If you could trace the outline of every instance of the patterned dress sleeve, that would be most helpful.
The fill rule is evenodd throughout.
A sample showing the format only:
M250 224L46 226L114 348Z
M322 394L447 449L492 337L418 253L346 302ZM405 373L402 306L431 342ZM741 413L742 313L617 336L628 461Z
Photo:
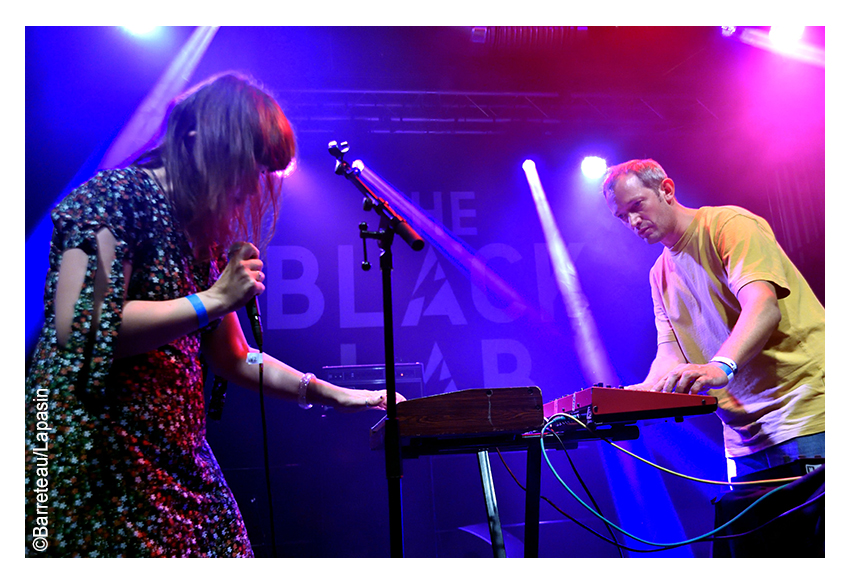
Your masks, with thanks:
M74 386L86 394L102 394L105 390L105 381L112 364L114 344L120 324L124 302L124 262L132 262L132 255L143 213L136 209L144 198L139 192L142 187L139 177L132 171L113 170L100 172L88 182L76 189L59 204L52 213L54 228L50 254L51 272L57 275L63 252L76 248L85 252L88 257L82 289L75 305L70 337L64 349L57 349L57 354ZM97 233L107 228L116 239L115 256L108 275L108 284L102 304L99 325L93 330L95 276L98 263L98 246ZM57 278L51 277L46 296L46 323L55 331L54 297Z

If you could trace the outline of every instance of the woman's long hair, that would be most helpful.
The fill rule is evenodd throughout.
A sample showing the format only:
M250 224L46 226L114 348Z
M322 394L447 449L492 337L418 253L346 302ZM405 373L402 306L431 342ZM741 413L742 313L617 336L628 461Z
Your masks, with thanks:
M268 243L279 215L280 179L275 173L286 168L295 156L295 137L288 121L276 101L249 78L237 73L225 73L202 83L175 100L167 116L165 136L161 144L138 158L135 164L147 168L164 167L169 191L178 220L188 236L196 258L203 261L225 251L236 238L251 239L260 249Z

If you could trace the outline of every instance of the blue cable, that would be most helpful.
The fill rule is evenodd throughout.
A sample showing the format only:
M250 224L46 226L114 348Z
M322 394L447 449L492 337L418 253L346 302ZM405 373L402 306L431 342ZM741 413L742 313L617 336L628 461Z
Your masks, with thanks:
M635 540L648 545L660 547L677 547L698 542L715 534L729 526L758 504L775 493L794 483L789 483L779 486L760 497L737 515L722 525L700 536L680 542L660 543L648 541L632 534L610 521L598 513L580 498L563 480L554 468L546 452L544 441L545 434L551 424L558 418L568 419L563 414L556 414L543 426L540 437L542 454L547 464L554 475L561 484L577 501L594 515L618 531Z

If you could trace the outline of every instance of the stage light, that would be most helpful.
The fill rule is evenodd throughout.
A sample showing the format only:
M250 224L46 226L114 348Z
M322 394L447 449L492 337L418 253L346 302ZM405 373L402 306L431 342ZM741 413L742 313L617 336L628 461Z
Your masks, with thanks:
M725 37L730 37L736 32L737 28L736 26L721 26L721 34Z
M590 384L595 383L599 380L610 380L611 385L617 385L619 381L611 364L600 336L588 301L583 291L577 272L555 218L533 161L527 159L522 165L541 224L558 286L569 317L578 354L578 362L586 381Z
M161 27L150 25L133 25L131 26L123 26L122 28L129 33L135 36L147 37L152 35Z
M284 169L278 170L273 172L273 175L278 179L285 179L291 176L295 171L297 167L297 160L293 157L290 162Z
M487 33L488 31L487 27L481 26L471 27L471 42L481 44L486 43L487 39Z
M361 161L357 160L351 166L357 165L361 171L361 177L376 193L387 201L402 217L440 252L445 258L453 263L472 283L478 289L485 294L492 293L507 307L502 309L510 320L530 309L529 305L519 293L487 265L487 261L466 243L405 195L399 191Z
M215 26L198 26L143 101L138 107L107 151L98 168L113 168L123 164L141 154L148 146L150 141L159 132L168 107L174 97L181 94L218 30Z
M589 179L594 180L603 176L607 169L607 162L602 158L594 156L589 156L584 158L581 164L581 169L584 176Z
M805 30L805 26L791 25L785 25L781 26L772 26L768 34L770 41L780 49L789 49L795 46L802 38Z
M739 27L732 37L741 42L762 49L778 53L788 57L820 67L825 69L825 52L823 48L809 44L802 38L806 27L785 25L787 26L771 27L769 31L751 27Z

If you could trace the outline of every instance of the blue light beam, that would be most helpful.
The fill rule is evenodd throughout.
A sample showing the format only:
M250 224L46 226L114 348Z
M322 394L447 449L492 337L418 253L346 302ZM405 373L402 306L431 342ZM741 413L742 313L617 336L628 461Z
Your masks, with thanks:
M567 315L573 332L576 352L585 381L591 384L601 382L611 385L618 385L619 381L601 341L596 324L583 291L574 266L553 215L533 161L527 160L522 166L527 178L540 220L554 270L557 283L566 307Z
M485 294L489 291L505 305L504 312L513 315L518 315L532 308L511 286L495 273L473 249L439 222L374 172L358 160L351 165L361 169L361 176L383 198L413 227L418 230L421 236L432 244L468 278L476 288Z
M183 90L219 27L198 27L113 142L93 153L56 200L54 206L81 183L89 178L97 171L131 161L156 139L169 103ZM25 254L28 268L25 283L25 303L26 351L30 350L43 323L44 311L43 297L45 280L48 269L50 241L53 232L51 215L48 211L26 241Z
M619 381L602 342L574 266L553 215L534 162L529 159L522 164L538 212L558 285L563 298L574 337L575 350L583 375L590 384L602 381L611 385L618 385ZM684 531L668 492L658 472L645 465L637 465L628 457L620 456L605 444L597 444L612 491L612 498L619 518L623 525L636 530L642 529L659 538L683 539ZM677 557L693 556L689 548L660 552L656 554ZM639 441L628 448L646 454L647 446Z

